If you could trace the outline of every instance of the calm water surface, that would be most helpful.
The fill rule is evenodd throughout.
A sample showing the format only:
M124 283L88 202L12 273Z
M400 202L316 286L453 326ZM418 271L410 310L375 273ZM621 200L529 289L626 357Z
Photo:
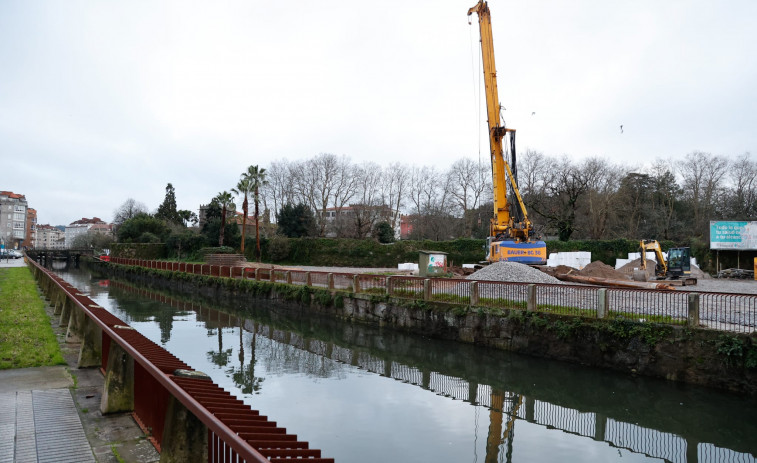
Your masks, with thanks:
M523 356L306 316L277 306L226 307L163 292L151 292L127 282L96 277L84 270L70 269L58 273L104 307L197 370L205 372L222 387L338 462L685 462L755 462L757 454L757 400L705 389L640 378Z

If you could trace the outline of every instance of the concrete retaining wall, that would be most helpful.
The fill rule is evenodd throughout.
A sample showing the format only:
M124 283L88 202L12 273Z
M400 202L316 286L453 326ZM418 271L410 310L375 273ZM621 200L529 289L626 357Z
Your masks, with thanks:
M120 266L111 266L109 272L154 288L167 289L217 302L223 302L241 306L268 301L279 301L275 306L301 312L303 316L315 313L350 321L392 328L415 334L491 347L523 354L572 362L635 374L707 386L742 393L757 394L757 336L730 334L705 329L636 322L622 319L602 320L553 315L527 311L490 309L386 297L255 281L197 276L190 279L180 279L168 271L146 271Z

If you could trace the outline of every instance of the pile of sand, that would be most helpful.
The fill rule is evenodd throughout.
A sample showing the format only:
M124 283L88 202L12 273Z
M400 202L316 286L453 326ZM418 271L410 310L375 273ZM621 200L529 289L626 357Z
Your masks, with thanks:
M600 261L594 261L589 264L579 271L578 272L579 275L589 277L596 277L614 280L627 280L632 278L628 275L619 271L608 265Z

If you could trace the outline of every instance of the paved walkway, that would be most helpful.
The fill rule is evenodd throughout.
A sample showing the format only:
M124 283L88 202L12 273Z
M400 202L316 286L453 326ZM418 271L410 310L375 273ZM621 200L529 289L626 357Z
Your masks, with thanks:
M83 463L96 461L69 388L74 383L63 366L0 371L0 462L38 462ZM17 389L10 392L6 389Z
M47 306L46 310L68 366L61 366L0 370L0 463L25 463L44 462L77 463L153 463L159 461L159 455L129 413L102 415L99 409L104 378L99 369L76 369L80 344L65 343L65 329L58 326L52 307ZM25 267L23 259L0 261L0 267Z

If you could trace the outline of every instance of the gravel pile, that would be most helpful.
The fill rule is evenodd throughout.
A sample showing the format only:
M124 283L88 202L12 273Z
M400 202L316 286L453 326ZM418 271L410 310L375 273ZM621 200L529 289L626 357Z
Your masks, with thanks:
M527 265L513 262L497 262L484 267L472 274L466 277L467 279L493 281L533 283L552 284L561 284L562 282L555 278Z

